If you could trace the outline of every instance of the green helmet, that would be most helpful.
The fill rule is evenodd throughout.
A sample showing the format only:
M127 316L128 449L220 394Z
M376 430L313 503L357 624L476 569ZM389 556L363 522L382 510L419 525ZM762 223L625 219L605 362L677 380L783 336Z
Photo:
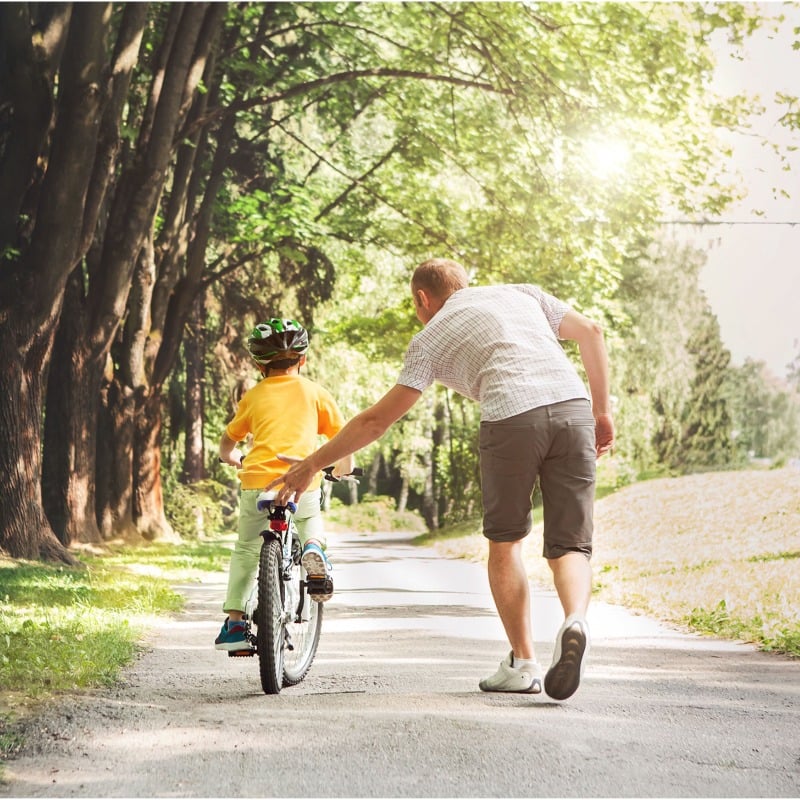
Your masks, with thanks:
M248 350L253 360L260 364L267 364L275 359L295 354L300 355L306 352L309 342L307 331L296 320L288 319L273 318L264 323L258 324L252 331L247 340Z

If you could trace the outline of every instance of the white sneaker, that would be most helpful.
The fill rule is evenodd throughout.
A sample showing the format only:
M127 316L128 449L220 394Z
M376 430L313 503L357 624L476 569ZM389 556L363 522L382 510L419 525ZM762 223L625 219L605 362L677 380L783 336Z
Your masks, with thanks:
M590 646L589 630L585 618L578 614L571 614L565 621L557 634L552 663L544 679L544 689L547 695L556 700L563 700L573 695L578 688L582 677L586 659Z
M537 664L521 669L513 667L513 650L500 664L498 671L493 675L479 681L479 688L485 692L506 692L538 694L542 692L542 668Z

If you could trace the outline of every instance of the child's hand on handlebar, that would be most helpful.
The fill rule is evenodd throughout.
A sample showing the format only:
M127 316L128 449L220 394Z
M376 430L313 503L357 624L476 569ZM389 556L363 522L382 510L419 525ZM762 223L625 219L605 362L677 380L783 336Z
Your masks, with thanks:
M220 455L220 461L241 470L243 467L244 453L238 448L233 448L227 455L226 459Z

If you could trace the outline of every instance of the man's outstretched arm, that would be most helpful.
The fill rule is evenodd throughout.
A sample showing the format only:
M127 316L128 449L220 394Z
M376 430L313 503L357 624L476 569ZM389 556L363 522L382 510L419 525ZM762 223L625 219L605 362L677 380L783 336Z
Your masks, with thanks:
M266 490L281 485L275 502L283 505L294 497L298 498L308 488L316 473L365 447L381 437L391 425L408 412L421 395L421 391L397 384L373 405L354 417L332 438L304 460L292 465L284 475L275 479L267 485Z
M610 390L608 357L601 326L574 310L569 310L562 320L559 329L559 336L563 339L571 339L577 342L588 380L596 426L596 451L598 457L611 450L614 443L614 427L610 401Z

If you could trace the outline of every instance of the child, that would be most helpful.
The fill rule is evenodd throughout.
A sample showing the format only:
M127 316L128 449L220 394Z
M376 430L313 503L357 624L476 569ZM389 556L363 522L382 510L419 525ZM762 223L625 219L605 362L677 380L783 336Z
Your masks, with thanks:
M257 572L265 515L256 509L256 498L269 482L286 471L286 462L279 459L278 453L304 458L316 449L319 433L331 439L345 423L333 398L324 388L300 375L300 368L305 364L308 345L308 332L294 320L273 318L253 329L247 341L248 350L264 378L243 395L233 419L228 425L220 441L219 456L222 461L238 468L241 483L238 539L231 560L226 598L223 607L227 617L215 642L215 649L233 651L251 648L245 636L244 611ZM320 475L308 490L300 497L294 517L303 549L301 561L309 576L330 578L330 565L324 551L320 497ZM353 459L349 456L334 464L334 476L352 473ZM252 435L252 447L243 463L243 454L235 445ZM322 601L329 599L331 594L311 595L312 599Z

